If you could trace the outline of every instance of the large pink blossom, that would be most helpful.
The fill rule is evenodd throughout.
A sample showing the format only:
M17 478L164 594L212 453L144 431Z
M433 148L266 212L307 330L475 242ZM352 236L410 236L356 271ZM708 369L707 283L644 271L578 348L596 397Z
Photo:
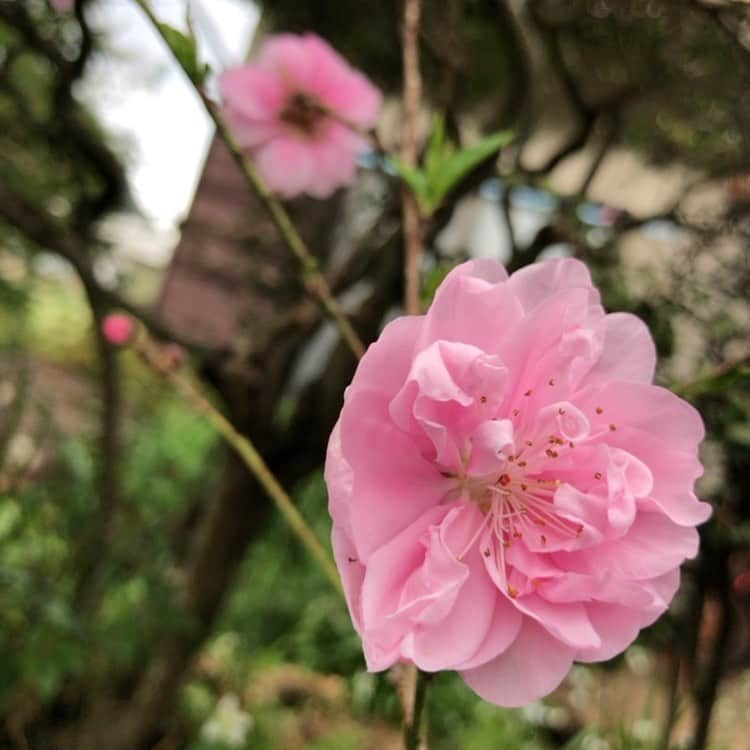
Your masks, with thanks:
M575 661L590 662L608 659L627 647L641 630L666 610L678 587L680 563L698 553L697 525L708 518L711 508L693 495L694 481L703 472L697 453L705 432L698 412L670 391L652 384L656 351L646 326L632 314L606 314L584 264L566 258L531 265L509 276L493 261L466 262L447 275L427 315L398 318L389 324L361 360L330 441L326 465L334 549L355 628L361 634L368 668L377 672L399 661L414 662L422 671L457 670L480 696L499 705L518 706L553 691Z
M355 70L321 38L312 34L301 35L283 34L271 38L265 44L255 62L226 71L219 80L228 121L240 143L253 154L262 175L273 191L285 197L306 193L316 197L326 197L339 187L350 184L354 178L356 154L367 148L367 142L359 132L371 129L376 123L381 103L381 93L361 73Z

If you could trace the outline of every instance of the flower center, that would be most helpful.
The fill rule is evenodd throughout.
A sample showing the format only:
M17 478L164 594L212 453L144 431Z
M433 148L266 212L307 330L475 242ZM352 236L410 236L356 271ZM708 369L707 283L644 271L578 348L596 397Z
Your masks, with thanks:
M280 119L297 131L308 137L315 137L320 132L320 128L326 116L326 112L324 108L315 98L304 92L296 92L288 98L283 109L280 114Z
M457 477L458 488L467 501L475 503L484 515L484 519L460 555L460 560L480 541L482 554L487 558L494 557L511 598L515 598L519 593L508 581L506 552L514 543L523 543L534 552L541 552L547 544L549 535L554 534L557 539L577 537L584 530L582 526L558 514L553 501L561 480L547 478L543 469L548 467L538 466L542 473L530 472L522 450L518 455L509 456L505 469L498 475L491 477L473 477L465 474ZM529 455L527 461L535 463ZM545 449L545 456L550 449Z

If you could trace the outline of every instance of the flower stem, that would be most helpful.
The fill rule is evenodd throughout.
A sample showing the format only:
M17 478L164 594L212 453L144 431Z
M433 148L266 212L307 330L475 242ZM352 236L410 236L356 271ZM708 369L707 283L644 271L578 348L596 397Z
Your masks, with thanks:
M418 124L422 87L419 65L419 32L421 17L421 0L405 0L401 31L403 56L403 121L401 139L401 161L408 167L416 167L418 152ZM422 313L420 295L420 279L422 248L422 227L416 197L405 184L402 188L402 215L405 249L404 266L405 288L404 306L407 314L418 314Z
M307 291L318 300L325 311L334 321L342 337L358 359L364 354L364 345L336 300L328 284L319 269L317 260L311 252L297 230L291 218L279 200L273 195L253 163L246 155L226 124L217 105L207 94L202 86L192 79L189 72L171 47L155 14L146 0L135 0L172 53L174 58L182 68L215 125L217 133L226 145L249 185L260 199L285 242L300 263L303 282Z
M421 19L421 0L404 0L401 34L403 70L402 119L400 158L406 167L416 167L418 154L418 125L422 88L419 64L419 34ZM407 315L417 315L421 313L420 282L422 251L422 226L416 197L405 183L402 187L402 222L404 238L404 307ZM414 686L413 701L407 694L402 695L403 713L403 733L405 750L419 750L423 710L425 706L429 676L412 666L407 667L409 679L404 676L405 686L412 682Z
M144 361L169 382L175 389L198 412L202 414L237 453L279 510L292 531L307 549L339 593L343 593L340 579L333 561L291 499L261 456L250 439L243 435L203 396L198 387L185 372L170 365L160 348L141 327L135 337L133 344L134 348Z
M413 706L411 712L411 717L405 717L404 724L404 746L405 750L418 750L420 745L422 729L425 722L423 717L427 703L427 695L429 683L432 676L433 675L417 670L414 692Z

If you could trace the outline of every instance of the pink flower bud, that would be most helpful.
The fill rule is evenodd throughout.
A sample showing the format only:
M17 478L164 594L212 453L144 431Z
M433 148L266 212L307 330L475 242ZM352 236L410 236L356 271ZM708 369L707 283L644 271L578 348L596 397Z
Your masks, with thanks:
M129 316L122 314L110 314L105 317L102 323L101 330L106 340L111 344L117 346L125 346L131 339L135 330L135 326L133 320Z
M50 0L52 6L54 10L60 13L68 13L73 11L75 6L75 0Z

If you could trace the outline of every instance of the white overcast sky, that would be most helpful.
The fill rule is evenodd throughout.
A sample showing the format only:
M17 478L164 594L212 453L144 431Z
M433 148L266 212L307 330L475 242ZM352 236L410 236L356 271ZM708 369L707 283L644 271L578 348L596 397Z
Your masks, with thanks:
M91 26L101 34L107 53L97 56L81 86L78 94L94 109L103 125L114 136L120 152L124 153L131 193L138 209L163 229L175 226L187 213L212 133L212 127L198 99L162 43L132 0L105 0L90 7ZM190 0L191 13L200 44L202 58L216 71L243 60L258 21L258 11L249 0ZM152 5L160 19L180 28L185 28L187 0L152 0Z

